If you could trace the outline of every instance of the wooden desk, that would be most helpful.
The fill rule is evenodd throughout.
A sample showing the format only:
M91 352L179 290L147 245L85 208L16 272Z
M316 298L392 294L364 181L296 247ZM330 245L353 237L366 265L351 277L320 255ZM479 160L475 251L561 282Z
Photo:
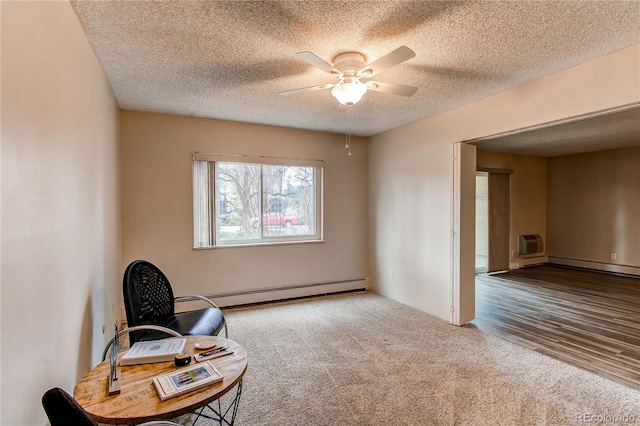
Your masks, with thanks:
M86 374L74 388L74 397L85 410L98 422L113 424L134 424L152 420L166 419L191 412L219 398L238 384L236 403L239 398L242 378L247 370L247 353L241 346L232 340L218 337L218 346L229 346L234 350L234 354L211 360L212 364L224 375L224 381L162 402L151 379L161 374L177 370L173 362L168 362L127 366L122 366L121 385L121 394L108 396L108 383L110 364L108 359L99 364ZM206 336L184 336L188 339L184 350L192 355L202 351L194 347L197 341L209 338ZM236 406L231 410L235 418ZM121 352L119 358L125 353Z

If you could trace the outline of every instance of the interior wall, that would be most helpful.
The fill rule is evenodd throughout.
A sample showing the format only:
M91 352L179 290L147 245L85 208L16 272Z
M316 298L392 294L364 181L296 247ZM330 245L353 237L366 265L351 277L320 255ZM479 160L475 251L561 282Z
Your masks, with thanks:
M103 325L112 330L120 297L119 278L119 249L118 112L112 92L68 2L1 2L2 62L2 127L1 302L2 410L0 423L4 425L41 425L47 423L40 398L47 389L58 386L72 393L76 382L98 361L107 338L102 331Z
M509 262L511 270L518 268L518 235L537 234L541 236L546 245L546 197L547 191L546 186L547 158L495 152L483 151L478 150L477 155L477 167L482 168L507 169L514 171L510 175L510 239Z
M487 272L505 271L509 269L510 243L510 218L511 214L510 201L510 174L504 173L489 173L488 182L488 220L489 224L488 247L489 251Z
M456 143L454 147L454 167L451 185L457 189L453 193L453 215L451 219L453 231L451 232L452 240L452 248L451 259L453 263L451 278L452 284L450 289L451 295L451 307L456 305L457 309L451 309L451 323L460 326L475 318L475 229L476 211L475 207L476 191L476 146L463 143Z
M464 141L640 101L640 43L628 48L444 113L436 115L370 138L369 184L370 194L370 254L373 289L379 293L447 320L451 319L451 309L460 309L452 304L451 279L454 267L451 255L452 237L459 230L452 227L452 195L456 190L452 181L452 144ZM460 294L461 299L472 297L468 294ZM474 263L460 261L460 265ZM473 239L473 235L460 237Z
M146 259L158 265L169 278L176 294L193 293L211 295L321 282L345 280L367 276L367 146L363 138L354 138L351 158L345 153L343 135L148 113L121 111L122 192L122 248L123 252L122 269L134 259ZM192 185L192 152L205 152L324 160L324 242L287 245L236 247L193 250ZM214 298L215 302L225 305L227 300Z
M602 151L550 158L548 162L548 254L553 262L640 275L640 146L628 148ZM614 252L616 259L611 259Z

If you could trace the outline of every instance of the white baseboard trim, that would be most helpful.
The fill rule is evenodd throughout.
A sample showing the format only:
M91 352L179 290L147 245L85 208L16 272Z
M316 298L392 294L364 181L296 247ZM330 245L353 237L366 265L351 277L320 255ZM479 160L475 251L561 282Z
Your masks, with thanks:
M560 257L548 256L548 263L560 265L577 267L602 271L616 273L634 275L640 276L640 267L613 264L601 262L587 261L583 260L564 258Z
M204 295L220 307L225 307L267 302L321 295L340 292L360 290L369 290L370 282L368 277L326 282L305 283L279 287L274 287L208 295ZM176 311L182 311L201 308L203 307L203 302L193 301L176 304Z

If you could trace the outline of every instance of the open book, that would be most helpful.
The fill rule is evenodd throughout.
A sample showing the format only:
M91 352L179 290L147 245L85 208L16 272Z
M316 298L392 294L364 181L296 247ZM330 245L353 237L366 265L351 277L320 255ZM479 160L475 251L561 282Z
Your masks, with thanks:
M209 362L202 362L159 376L155 377L153 381L160 397L163 401L201 388L212 384L221 382L224 378L219 371Z
M134 343L124 356L120 359L120 365L124 366L131 365L160 362L173 361L175 356L183 352L186 342L186 338L169 338L160 340L146 341L141 341Z

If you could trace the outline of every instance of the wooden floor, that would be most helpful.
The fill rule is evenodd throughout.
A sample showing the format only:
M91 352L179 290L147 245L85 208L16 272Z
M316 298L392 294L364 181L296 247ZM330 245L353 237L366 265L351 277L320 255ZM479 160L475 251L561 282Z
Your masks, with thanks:
M492 275L482 274L476 275L476 318L473 322L479 329L496 336L640 390L640 278L614 275L578 269L546 265Z

